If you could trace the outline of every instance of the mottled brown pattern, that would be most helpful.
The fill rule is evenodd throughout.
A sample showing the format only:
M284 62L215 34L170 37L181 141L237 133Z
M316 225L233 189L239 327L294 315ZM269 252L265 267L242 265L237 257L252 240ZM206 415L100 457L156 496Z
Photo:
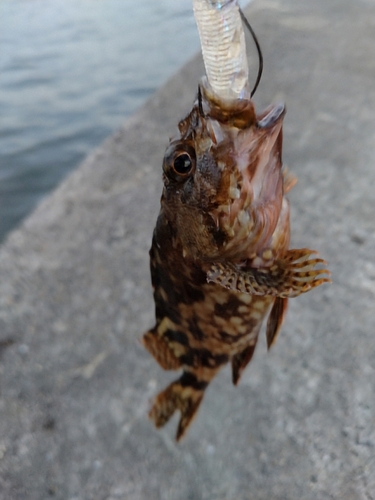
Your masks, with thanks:
M143 336L144 345L164 369L182 369L182 376L158 395L149 414L157 427L163 426L177 409L182 413L176 436L178 440L184 435L198 408L208 384L226 362L231 361L233 383L237 384L243 371L253 355L262 323L271 308L266 330L268 347L274 343L286 312L288 298L296 296L328 281L326 269L314 269L317 264L326 264L322 259L309 257L315 252L308 249L289 250L289 205L284 195L295 184L295 178L281 171L282 126L284 107L280 105L269 108L257 118L251 101L226 103L221 114L219 104L202 86L199 98L188 117L179 123L180 136L169 143L163 163L164 185L160 212L154 234L150 255L156 314L156 326Z

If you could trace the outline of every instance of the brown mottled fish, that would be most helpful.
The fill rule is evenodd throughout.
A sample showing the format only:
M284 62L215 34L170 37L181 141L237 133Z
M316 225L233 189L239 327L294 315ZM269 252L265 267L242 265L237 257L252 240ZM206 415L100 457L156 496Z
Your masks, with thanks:
M329 281L324 260L314 257L315 251L307 249L289 249L290 236L289 203L285 195L295 182L295 178L282 172L282 124L286 108L281 104L271 107L257 117L252 100L239 100L228 109L217 103L204 86L200 86L197 100L188 116L179 123L179 136L171 141L166 151L163 164L164 186L159 214L150 251L152 280L156 310L156 326L144 335L143 343L164 370L182 370L182 375L156 397L149 415L157 427L163 426L178 409L181 413L176 440L183 436L197 411L209 382L227 362L231 362L233 383L237 384L244 369L252 358L263 319L268 316L266 331L268 348L274 343L283 321L287 307L288 298L297 296Z

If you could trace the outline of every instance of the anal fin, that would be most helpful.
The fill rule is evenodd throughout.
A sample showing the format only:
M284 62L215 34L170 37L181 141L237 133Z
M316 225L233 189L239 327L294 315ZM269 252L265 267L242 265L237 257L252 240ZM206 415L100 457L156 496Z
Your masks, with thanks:
M257 341L256 337L254 344L247 346L244 350L232 357L232 380L234 385L237 385L242 374L245 368L252 358L254 353Z

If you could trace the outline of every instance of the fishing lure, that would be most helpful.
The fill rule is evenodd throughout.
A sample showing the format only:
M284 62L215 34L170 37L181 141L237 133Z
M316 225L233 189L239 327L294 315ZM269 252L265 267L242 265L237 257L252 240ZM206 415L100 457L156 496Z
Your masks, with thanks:
M243 371L253 356L262 322L268 314L266 330L268 348L274 343L283 321L289 298L298 296L330 280L325 261L317 257L315 251L308 249L289 249L290 236L289 203L285 195L294 185L296 179L282 170L282 125L286 108L280 103L257 115L251 98L232 100L228 106L211 91L204 79L199 87L197 98L189 115L178 124L179 134L168 144L163 163L164 187L150 254L151 273L156 313L156 325L143 336L143 344L164 370L182 369L182 375L157 396L150 411L150 416L157 427L163 426L177 410L181 413L176 440L183 436L196 413L208 384L226 363L231 362L233 383L237 384Z

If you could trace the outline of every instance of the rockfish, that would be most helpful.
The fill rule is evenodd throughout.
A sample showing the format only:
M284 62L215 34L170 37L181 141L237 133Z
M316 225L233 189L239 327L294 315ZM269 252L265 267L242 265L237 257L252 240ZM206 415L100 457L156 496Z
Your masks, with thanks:
M262 322L268 316L266 331L268 348L274 343L283 321L289 300L330 280L325 261L315 256L316 252L309 249L289 249L290 237L289 203L285 195L295 183L295 177L282 171L282 126L285 110L284 104L276 104L257 116L252 99L241 99L227 106L219 101L201 83L196 101L189 115L178 124L179 136L170 141L163 160L163 190L160 209L150 252L151 272L156 312L156 326L143 336L143 344L165 370L182 370L181 376L156 397L149 415L157 427L163 426L178 409L181 415L176 436L177 441L183 436L196 413L208 384L226 363L231 362L233 383L237 384L244 369L253 356Z

